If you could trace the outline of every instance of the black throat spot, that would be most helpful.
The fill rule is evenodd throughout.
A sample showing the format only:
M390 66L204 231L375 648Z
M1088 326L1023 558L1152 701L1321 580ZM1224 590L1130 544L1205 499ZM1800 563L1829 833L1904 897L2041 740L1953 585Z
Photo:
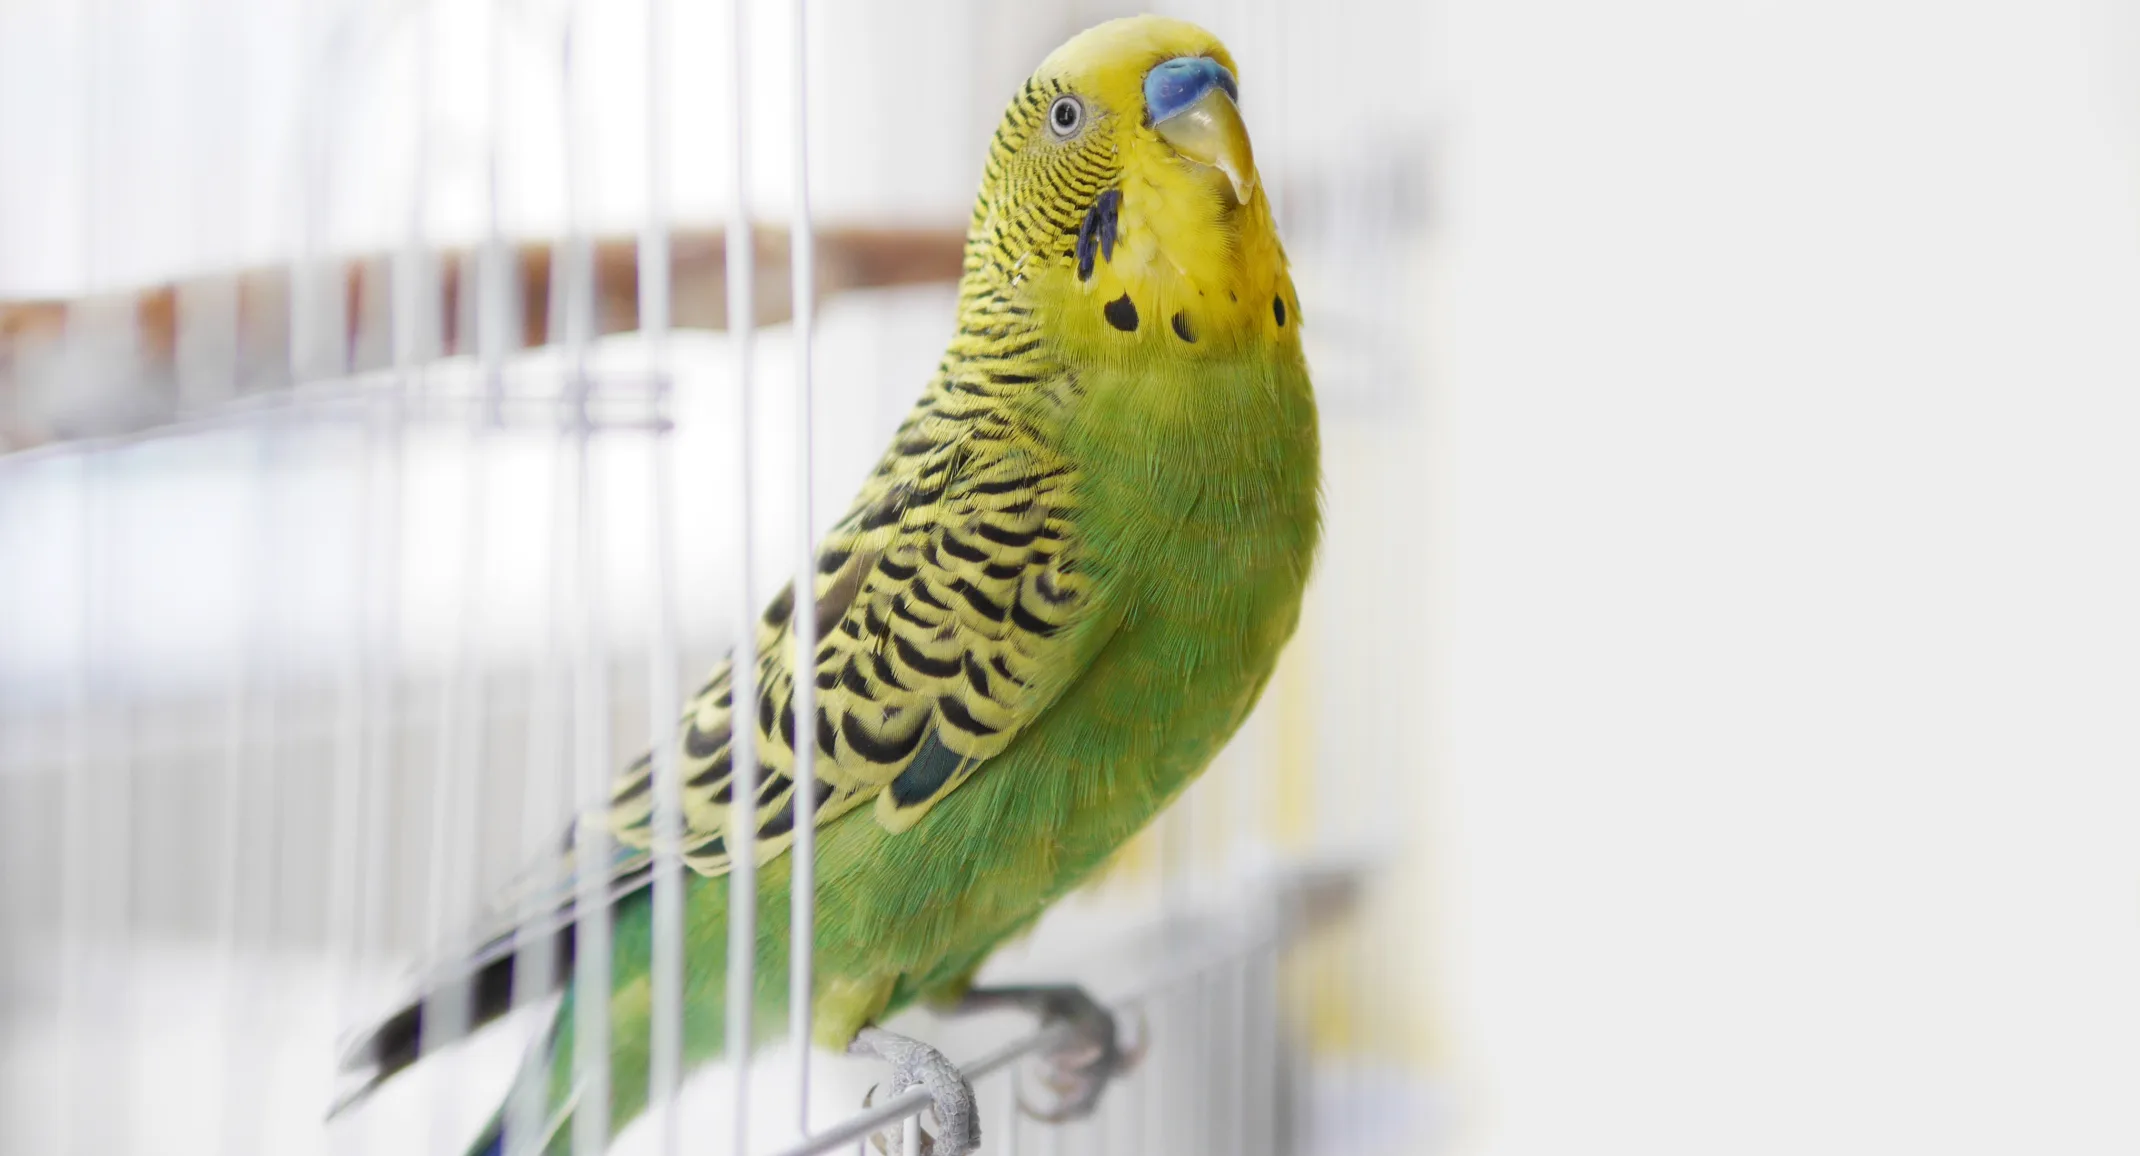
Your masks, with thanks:
M1103 311L1106 320L1115 328L1124 332L1132 332L1136 330L1139 320L1138 312L1129 294L1125 293L1104 306Z

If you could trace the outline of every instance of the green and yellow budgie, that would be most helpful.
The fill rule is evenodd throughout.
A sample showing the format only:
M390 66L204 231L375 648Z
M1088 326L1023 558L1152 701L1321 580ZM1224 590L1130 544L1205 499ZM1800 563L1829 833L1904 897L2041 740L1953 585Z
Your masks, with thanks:
M1317 413L1297 334L1300 308L1238 109L1235 64L1214 36L1190 24L1145 16L1095 26L1049 55L1011 102L992 141L970 225L954 336L938 371L860 495L817 553L815 718L795 718L791 589L768 608L757 642L756 701L737 714L725 663L686 708L679 742L687 871L686 1060L705 1061L722 1050L729 861L746 836L759 868L759 1020L777 1028L785 1001L795 742L815 742L818 907L813 1032L820 1046L877 1053L937 1093L938 1151L957 1156L979 1143L971 1097L938 1053L875 1026L917 998L1014 1003L1079 1021L1114 1059L1113 1024L1065 991L966 992L968 979L997 945L1028 926L1177 797L1246 718L1295 626L1319 531ZM596 995L571 986L570 935L548 940L567 1007L523 1073L548 1107L541 1135L512 1137L511 1151L563 1150L569 1140L574 1001L606 997L611 1007L611 1129L645 1109L650 1042L648 869L653 787L644 758L617 779L606 819L622 853L597 867L562 856L559 874L602 869L614 887L612 991ZM421 1003L367 1034L348 1059L374 1085L417 1060ZM737 718L754 725L762 786L747 821L732 805L730 737ZM505 1013L516 986L511 955L468 965L476 1024ZM1108 1072L1097 1062L1069 1107L1089 1108ZM476 1150L506 1151L502 1111Z

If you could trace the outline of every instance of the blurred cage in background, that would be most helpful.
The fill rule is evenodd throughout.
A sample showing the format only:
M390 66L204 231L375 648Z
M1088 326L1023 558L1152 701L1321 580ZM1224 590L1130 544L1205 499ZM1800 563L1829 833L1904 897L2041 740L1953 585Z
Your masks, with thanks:
M458 1152L501 1095L531 1030L524 1016L441 1054L329 1128L338 1040L377 1012L641 750L671 739L680 700L839 513L929 374L949 332L964 220L1001 103L1055 43L1124 9L1097 3L580 3L444 0L405 3L18 3L0 11L0 852L0 1149L12 1152ZM1418 880L1420 649L1418 507L1431 94L1413 51L1424 31L1409 4L1212 2L1162 7L1216 31L1241 62L1243 106L1296 272L1324 425L1328 537L1301 631L1256 715L1193 791L986 974L1083 982L1147 1023L1153 1052L1087 1122L1056 1128L1016 1118L1016 1062L979 1081L989 1152L1414 1153L1439 1147L1429 934L1389 898ZM877 1065L819 1054L799 1069L793 1042L693 1074L676 1101L617 1136L615 1151L727 1151L744 1094L751 1152L841 1150ZM918 1012L905 1027L962 1061L1030 1049L1033 1025L1010 1017L939 1023Z

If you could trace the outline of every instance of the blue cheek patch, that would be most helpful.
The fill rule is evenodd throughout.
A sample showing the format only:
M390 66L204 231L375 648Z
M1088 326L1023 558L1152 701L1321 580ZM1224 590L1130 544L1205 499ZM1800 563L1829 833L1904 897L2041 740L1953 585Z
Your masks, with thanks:
M1153 124L1164 121L1202 97L1214 84L1234 99L1238 101L1238 90L1233 76L1216 61L1207 57L1180 57L1158 64L1146 74L1144 89L1148 113Z
M1117 233L1120 196L1119 190L1111 188L1101 192L1081 223L1076 244L1076 255L1079 281L1089 280L1094 270L1096 256L1110 261Z

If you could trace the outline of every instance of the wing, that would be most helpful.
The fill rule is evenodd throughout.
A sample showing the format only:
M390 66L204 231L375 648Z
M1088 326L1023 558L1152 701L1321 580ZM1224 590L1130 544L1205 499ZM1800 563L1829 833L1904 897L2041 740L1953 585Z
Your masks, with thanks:
M820 548L814 587L816 712L804 727L795 719L791 585L767 609L756 642L757 695L750 711L760 772L749 830L760 862L782 854L795 835L794 747L799 733L816 743L816 822L822 824L866 804L889 831L904 832L1042 714L1085 665L1107 631L1081 563L1074 511L1076 471L1006 410L950 383L927 394L856 503ZM731 745L736 718L731 669L725 662L685 708L680 744L685 862L705 876L724 873L731 861L736 816ZM644 852L651 842L652 782L647 759L617 777L608 822L619 843Z
M889 831L904 832L1044 713L1106 640L1112 625L1080 564L1073 467L1032 435L1017 414L969 385L941 379L921 401L851 510L821 545L814 585L817 709L807 733L816 742L816 822L822 824L866 804ZM642 755L615 778L608 809L581 821L606 826L616 839L595 862L576 830L504 890L446 965L430 970L423 991L451 982L472 982L476 1025L503 1014L526 977L515 977L514 950L549 953L551 988L571 971L571 935L585 872L596 872L608 903L644 888L650 878L652 760ZM750 713L761 772L749 831L760 862L781 854L794 839L793 586L772 601L754 639L759 689ZM735 819L731 748L735 712L730 664L722 663L684 709L679 741L685 862L705 876L727 871ZM417 1000L382 1022L350 1047L344 1064L375 1069L357 1098L416 1058L423 1004Z

